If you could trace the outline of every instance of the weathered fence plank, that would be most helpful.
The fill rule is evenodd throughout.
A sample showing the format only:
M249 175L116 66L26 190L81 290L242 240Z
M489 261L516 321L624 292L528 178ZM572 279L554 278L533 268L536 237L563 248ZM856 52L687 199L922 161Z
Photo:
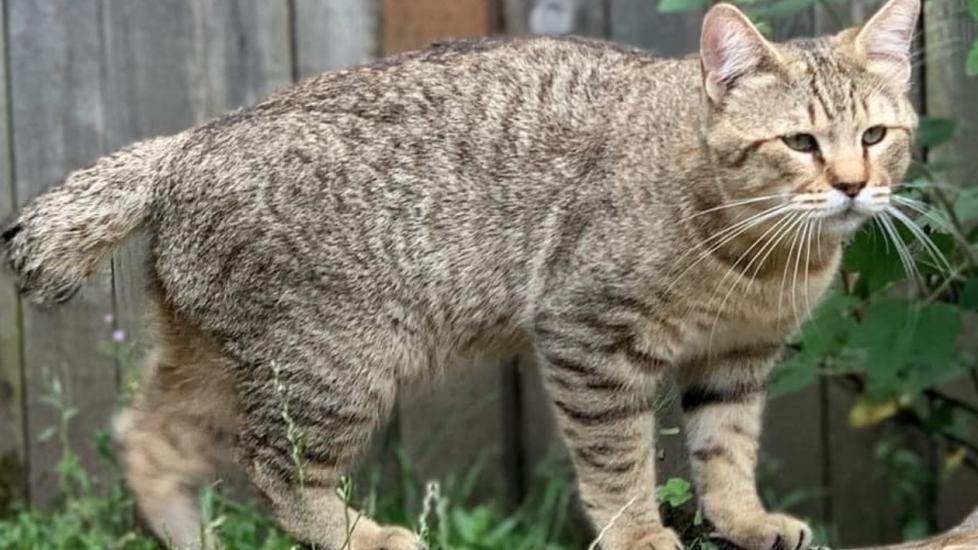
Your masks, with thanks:
M19 203L62 181L68 172L136 139L178 131L237 106L254 102L291 81L291 58L286 4L258 1L223 3L180 0L117 2L101 4L11 2L11 72L17 192ZM107 268L101 270L94 285L85 286L80 299L54 311L24 309L24 356L30 412L31 485L39 503L55 492L52 466L60 454L55 443L35 441L38 433L56 420L50 407L39 403L51 378L60 372L70 390L70 403L80 411L71 428L71 446L81 451L86 466L99 466L90 442L93 432L106 427L116 401L118 373L102 348L111 329L100 319L115 309L118 324L133 334L143 324L144 251L138 242L125 247L113 260L114 282Z
M20 206L49 187L61 183L69 171L90 163L107 150L103 112L105 93L100 55L103 45L99 6L91 2L10 0L7 8L11 115L16 193ZM99 462L91 436L104 426L116 400L116 368L100 347L108 336L101 318L112 309L111 277L109 267L104 265L73 301L55 310L23 308L23 359L26 382L28 446L33 501L43 503L56 492L57 482L54 466L62 453L56 439L38 441L41 431L58 422L59 413L42 401L55 377L61 380L78 415L71 420L70 442L88 465L97 466Z
M516 457L519 450L510 440L514 437L513 402L515 376L511 359L452 366L444 379L432 384L424 380L402 390L396 414L400 445L414 465L420 480L459 478L477 465L481 470L474 493L481 497L494 497L513 504L519 496L519 469ZM498 33L500 19L495 2L487 0L469 0L450 4L434 1L410 3L394 0L384 0L383 5L383 27L380 32L384 55L424 46L434 41L449 38L475 38Z
M978 185L978 157L975 153L975 145L978 141L978 86L974 77L969 78L964 73L965 59L978 34L978 26L966 11L965 3L958 0L933 0L925 3L924 23L925 27L925 51L923 56L916 59L916 63L925 63L926 92L926 112L932 116L951 117L957 121L957 135L955 140L931 152L930 160L948 164L947 178L957 184Z
M7 272L0 269L0 513L12 502L24 498L27 487L24 477L27 471L24 425L23 392L20 329L20 302ZM11 215L17 203L10 156L9 125L7 94L3 92L0 96L0 183L0 221L5 220ZM7 82L5 21L6 1L0 3L0 82Z
M500 22L499 6L495 0L455 0L451 2L444 2L440 0L414 0L407 2L400 0L383 0L383 26L381 32L381 43L385 54L400 52L421 48L436 40L449 38L462 39L483 37L498 31Z
M978 79L966 76L964 70L965 59L978 34L978 26L966 10L965 2L954 0L931 0L924 3L924 24L923 43L925 51L915 59L922 65L926 84L925 105L926 113L931 116L953 118L957 123L956 140L928 151L928 160L947 168L943 175L950 184L965 186L978 186L978 158L975 154L978 141ZM936 510L938 523L942 526L951 525L974 504L978 474L962 467L941 485ZM960 392L957 396L974 404L976 397L974 391L963 392L960 384L952 384L946 390L951 393ZM949 454L958 450L944 448L939 455L938 466L942 466Z
M333 69L347 67L365 62L377 54L378 10L377 0L333 0L329 2L318 0L294 0L293 20L296 78L302 78Z
M703 11L674 14L659 13L657 1L639 0L610 0L610 37L615 41L640 47L660 56L679 56L689 54L698 50L699 34Z
M287 4L252 0L229 3L182 0L141 0L136 2L116 1L107 4L103 18L105 42L106 138L109 149L116 149L139 139L175 133L233 108L254 103L291 82L291 56ZM113 271L117 325L125 330L131 342L141 343L140 333L145 321L145 239L134 239L113 257Z

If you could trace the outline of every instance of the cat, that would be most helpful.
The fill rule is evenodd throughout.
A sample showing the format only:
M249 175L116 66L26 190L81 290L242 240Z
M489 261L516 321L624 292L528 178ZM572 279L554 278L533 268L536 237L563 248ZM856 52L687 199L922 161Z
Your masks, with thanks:
M701 509L722 538L746 550L800 550L812 545L812 531L798 519L765 511L754 485L766 378L785 342L825 292L838 268L841 246L863 222L882 212L908 166L917 118L909 98L911 40L920 8L918 0L890 0L864 26L821 38L771 44L733 5L715 5L704 17L699 56L660 60L638 50L574 38L535 37L447 43L307 80L258 104L173 136L150 139L106 157L29 203L1 235L21 293L39 303L64 302L124 237L141 227L149 234L155 346L137 401L118 420L129 483L153 532L177 547L210 546L200 535L196 493L206 480L240 466L293 536L318 548L364 550L423 548L416 534L362 517L352 526L335 486L390 410L402 382L437 375L448 367L526 350L537 357L577 474L580 497L605 550L672 550L682 543L661 521L654 499L653 391L672 372L680 386L690 458Z

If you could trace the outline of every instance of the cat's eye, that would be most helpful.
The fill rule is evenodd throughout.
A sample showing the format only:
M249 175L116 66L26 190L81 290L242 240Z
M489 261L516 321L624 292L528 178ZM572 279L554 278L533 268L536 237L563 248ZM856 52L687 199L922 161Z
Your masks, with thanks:
M886 127L877 125L868 129L863 133L862 142L864 146L872 146L882 141L886 134Z
M791 149L800 152L811 153L818 150L818 144L817 140L813 135L805 133L799 133L786 136L782 138L783 142Z

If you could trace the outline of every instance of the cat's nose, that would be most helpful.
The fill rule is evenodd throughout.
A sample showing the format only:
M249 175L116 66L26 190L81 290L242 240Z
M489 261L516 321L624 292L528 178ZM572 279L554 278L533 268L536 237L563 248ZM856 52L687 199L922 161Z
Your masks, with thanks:
M866 185L867 182L863 181L858 182L837 182L832 185L834 188L840 191L847 196L854 199Z

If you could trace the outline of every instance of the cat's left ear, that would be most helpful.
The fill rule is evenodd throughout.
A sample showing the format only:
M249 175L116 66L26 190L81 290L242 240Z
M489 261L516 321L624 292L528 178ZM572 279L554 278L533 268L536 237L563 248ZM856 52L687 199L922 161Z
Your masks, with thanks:
M738 81L779 62L779 54L742 12L731 4L718 4L709 10L704 18L700 44L700 57L704 88L709 99L716 103L721 102L726 93L736 85Z
M857 33L854 40L855 53L863 62L867 70L881 76L898 87L907 87L910 81L911 71L911 49L920 9L920 0L889 0Z

